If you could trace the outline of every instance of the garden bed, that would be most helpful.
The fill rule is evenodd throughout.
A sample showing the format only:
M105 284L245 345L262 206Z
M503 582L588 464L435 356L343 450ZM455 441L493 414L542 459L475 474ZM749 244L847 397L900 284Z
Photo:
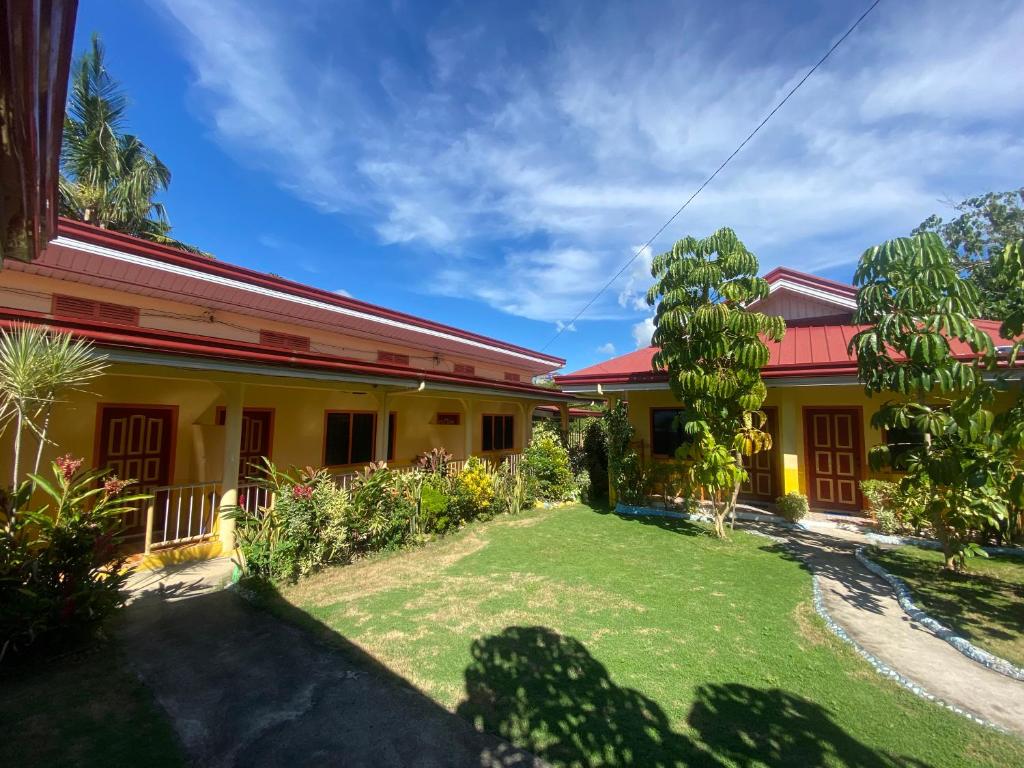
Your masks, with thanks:
M1024 557L993 555L987 558L977 557L967 560L967 574L954 574L942 570L943 558L941 552L909 546L894 549L873 549L870 554L872 559L908 585L918 606L928 614L980 647L1019 666L1024 666Z
M826 629L812 609L810 574L778 545L737 531L724 543L708 535L707 526L664 517L622 518L580 507L538 511L471 525L452 537L416 549L329 570L281 590L289 605L344 636L440 703L488 731L501 735L554 764L890 765L913 759L931 766L1005 765L1024 763L1024 743L984 728L915 696L878 675Z

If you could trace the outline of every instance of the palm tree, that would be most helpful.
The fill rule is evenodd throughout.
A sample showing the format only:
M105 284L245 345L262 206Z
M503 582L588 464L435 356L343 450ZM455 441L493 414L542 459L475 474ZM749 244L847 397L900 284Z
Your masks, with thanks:
M92 224L200 253L199 249L176 240L170 236L171 229L164 207L154 196L168 189L171 178L170 170L138 137L124 132L127 99L118 82L111 77L104 64L104 49L98 34L93 34L91 49L78 58L73 67L61 155L60 195L63 214Z

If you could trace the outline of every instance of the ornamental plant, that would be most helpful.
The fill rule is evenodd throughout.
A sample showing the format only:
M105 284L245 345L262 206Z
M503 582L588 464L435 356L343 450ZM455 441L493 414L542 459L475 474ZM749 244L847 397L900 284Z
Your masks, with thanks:
M149 496L124 494L124 490L135 481L104 477L101 471L80 472L82 460L68 455L51 464L51 478L33 474L9 494L0 494L0 661L10 652L22 651L34 643L66 643L82 637L99 627L126 600L124 558L118 549L125 516ZM34 504L42 498L42 507Z
M654 370L668 370L671 391L684 406L680 417L684 433L691 438L677 453L677 458L688 460L685 469L693 486L702 487L712 502L716 535L725 538L724 520L734 509L741 484L748 478L741 457L772 448L771 436L764 428L767 419L760 409L767 393L759 371L770 359L766 341L781 341L786 330L783 319L747 309L749 304L768 295L770 285L757 275L759 262L730 229L724 227L705 239L686 237L676 242L672 249L653 258L651 271L655 281L646 298L655 309L653 344L660 349L652 358Z
M570 465L569 454L560 435L550 427L538 425L523 455L521 471L525 473L535 495L542 499L552 501L562 501L569 500L577 496L578 492Z
M461 520L469 520L481 516L486 516L490 514L495 495L494 478L483 461L477 457L470 457L454 482L453 493Z
M878 429L912 429L920 435L920 441L901 450L900 464L906 471L901 481L902 494L923 496L924 515L943 548L946 570L962 571L966 556L984 553L974 540L983 530L1000 529L1008 519L1010 502L1020 506L1022 491L1019 445L995 428L994 390L985 373L995 366L997 355L991 339L972 322L979 313L977 288L957 270L952 255L936 234L928 232L892 240L870 248L862 254L854 279L858 287L856 322L866 326L851 339L850 350L857 353L859 377L869 396L883 392L889 396L872 418L872 424ZM873 447L868 457L874 470L893 466L893 458L887 445ZM970 359L959 359L950 346L955 339L970 349Z
M635 432L628 418L628 405L621 400L607 410L602 421L607 457L608 474L619 500L630 505L640 504L644 501L642 489L638 487L636 476L640 463L639 456L631 447Z

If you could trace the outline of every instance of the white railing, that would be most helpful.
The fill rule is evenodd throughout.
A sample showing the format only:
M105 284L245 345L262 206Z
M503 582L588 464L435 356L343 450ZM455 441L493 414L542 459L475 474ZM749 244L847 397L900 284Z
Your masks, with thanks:
M248 514L254 514L262 508L270 507L273 499L273 493L267 488L254 483L248 483L239 485L237 493L237 505Z
M216 520L221 487L215 482L208 482L156 487L144 490L152 496L146 503L145 552L149 553L154 548L201 541L212 537Z

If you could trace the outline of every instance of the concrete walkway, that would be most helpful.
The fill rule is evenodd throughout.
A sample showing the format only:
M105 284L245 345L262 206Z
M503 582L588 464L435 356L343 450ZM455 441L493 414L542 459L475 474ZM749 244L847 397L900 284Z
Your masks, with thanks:
M995 672L968 658L923 626L912 621L900 607L890 586L861 565L854 556L855 548L865 543L864 536L840 529L807 531L777 528L772 533L787 538L790 548L802 558L819 578L825 608L856 642L875 657L939 698L1024 736L1024 683Z
M434 766L543 766L532 756L495 737L476 732L468 723L425 697L337 635L338 648L315 640L312 634L245 603L235 591L220 588L231 574L230 561L216 560L161 572L138 574L132 578L133 598L117 630L130 663L168 713L187 754L195 765L224 767L237 766Z

